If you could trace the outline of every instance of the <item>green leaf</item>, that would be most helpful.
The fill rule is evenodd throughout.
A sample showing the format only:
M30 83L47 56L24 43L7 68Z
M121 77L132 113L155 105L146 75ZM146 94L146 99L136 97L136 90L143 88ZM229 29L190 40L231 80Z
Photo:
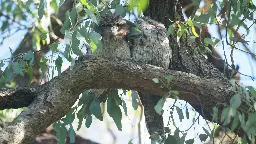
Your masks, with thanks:
M61 57L59 55L55 62L55 65L57 69L58 73L59 76L61 73L61 69L63 61Z
M200 134L199 137L202 142L206 141L208 137L206 134Z
M90 36L91 41L90 44L92 52L93 54L97 48L98 49L101 43L101 35L99 33L95 32L93 32Z
M235 14L232 14L231 19L231 24L234 26L236 26L241 23L241 21L239 17Z
M87 90L83 92L81 98L79 100L78 104L79 106L83 104L83 105L88 106L88 103L89 105L94 98L94 94L93 96L90 92L90 90Z
M57 52L58 44L59 43L55 42L54 43L50 45L50 47L53 53Z
M80 49L79 48L80 41L77 39L77 31L73 31L75 32L72 34L72 45L71 46L73 53L79 56L83 54L82 53Z
M211 137L211 135L208 130L203 127L202 127L204 131L208 136L209 137Z
M46 64L48 60L49 59L47 59L44 57L42 57L39 64L40 66L40 70L41 68L42 73L45 73L47 69L45 68L47 68L47 64Z
M248 144L247 139L245 134L242 139L242 144Z
M238 115L235 115L233 122L232 121L231 131L234 131L237 127L239 123L239 119Z
M129 140L128 144L133 144L132 141L133 140Z
M82 26L81 28L77 30L81 36L82 35L85 39L88 42L89 41L89 37L90 37L89 33L88 33L88 30L86 29L87 28L85 23L85 26ZM86 22L85 22L86 23ZM88 26L88 25L87 26Z
M129 0L128 3L128 8L129 10L133 10L133 9L137 8L138 12L140 13L145 11L148 5L149 1L150 0Z
M85 124L87 128L89 128L92 122L92 115L88 115L86 119L86 123Z
M3 73L3 76L7 79L5 80L10 81L11 80L13 76L13 71L9 68L11 67L6 67Z
M80 1L85 7L86 8L93 13L98 13L97 7L94 6L96 5L93 5L90 1L86 0L80 0Z
M4 21L2 24L1 31L3 32L9 25L8 20Z
M30 68L26 69L26 71L29 75L29 79L30 77L29 82L31 82L33 78L33 68L32 67L28 67Z
M70 125L69 131L70 143L75 143L75 138L76 134L74 130L72 125Z
M222 111L221 118L221 122L225 122L223 121L228 117L229 109L230 108L224 108Z
M47 33L42 33L40 36L41 41L42 40L45 40L47 37Z
M53 0L50 2L50 6L54 9L55 14L56 13L58 12L58 7L57 0Z
M252 95L253 96L255 96L256 98L256 90L251 86L249 86L247 87Z
M182 121L184 119L184 115L183 114L182 109L180 109L180 108L176 106L176 110L179 116L180 121Z
M178 144L178 142L175 136L171 135L168 135L167 139L166 139L164 144Z
M170 25L167 32L167 36L173 35L174 33L175 28L175 24L171 24L173 25Z
M27 52L23 57L24 59L30 61L29 65L32 66L34 63L34 54L31 50Z
M75 115L71 112L73 111L69 111L67 115L66 113L66 115L63 119L63 124L66 125L70 124L74 121L75 117Z
M77 112L77 117L79 121L78 122L78 126L77 130L79 130L81 128L82 124L84 118L88 115L89 111L88 106L87 108L84 104L81 109Z
M245 130L247 133L247 135L252 135L250 134L255 135L256 133L256 125L255 127L256 119L256 114L252 113L254 114L249 114L248 117L248 121L246 122L246 126L247 130Z
M24 76L23 69L21 68L19 63L17 62L12 62L12 68L14 72L14 73L19 74L23 76Z
M236 94L235 95L231 97L230 102L231 107L236 108L238 108L241 104L241 100L240 95Z
M209 18L212 16L209 14L201 14L200 16L196 16L195 19L195 21L199 22L203 24L207 24L209 22Z
M187 106L186 109L186 118L189 119L189 112Z
M96 16L95 16L93 12L88 9L85 9L85 11L89 16L92 20L92 21L98 25L98 21Z
M4 66L4 61L2 60L0 60L0 68Z
M41 19L44 14L44 0L40 0L39 9L38 7L38 12L39 20L41 20Z
M113 96L111 94L108 98L107 103L107 111L110 117L112 117L119 131L123 130L122 129L122 125L121 122L122 116L121 109L120 111L119 105L117 105L115 100Z
M194 139L188 139L190 140L186 140L185 143L188 144L194 144Z
M90 105L89 110L90 108L90 111L95 117L101 121L103 121L103 117L101 112L100 101L98 99L94 99Z
M69 11L66 11L65 16L66 14L66 17L63 25L61 29L60 30L61 33L64 34L65 34L65 31L68 30L69 30L70 26L70 22L69 17L70 13L69 15Z
M125 16L126 12L123 6L119 5L117 5L117 7L115 9L115 13L118 15Z
M191 19L192 18L188 18L187 22L190 27L192 27L194 25Z
M135 91L131 91L132 99L132 108L133 106L134 110L137 110L138 106L138 100L139 102L138 97L138 96L136 92Z
M73 8L70 15L71 23L73 27L76 25L76 18L77 12L75 8Z
M154 107L155 111L160 115L164 114L163 113L163 108L165 101L165 99L163 98L161 98Z
M63 0L59 0L60 3L58 4L60 5L65 1Z
M204 43L209 44L213 46L215 46L219 41L219 40L213 37L211 38L206 38L204 39Z
M110 96L113 98L117 106L121 105L122 101L123 100L119 97L118 93L118 90L116 89L111 89L109 95Z
M217 107L213 107L213 121L216 122L218 121L218 108Z
M65 126L59 122L57 122L53 124L53 127L56 132L56 137L57 137L59 141L58 140L58 144L64 144L66 139L67 133Z
M154 78L152 79L154 83L159 83L159 79L158 78Z
M70 62L72 61L72 58L70 52L71 52L71 48L70 45L66 44L68 45L65 45L64 57Z
M173 80L173 76L169 75L167 78L167 82L169 86L169 83Z

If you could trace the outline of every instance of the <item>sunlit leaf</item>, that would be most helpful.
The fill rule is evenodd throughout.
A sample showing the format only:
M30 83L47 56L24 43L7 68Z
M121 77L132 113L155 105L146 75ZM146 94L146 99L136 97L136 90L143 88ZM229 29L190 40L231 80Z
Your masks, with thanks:
M191 27L192 32L195 37L199 37L199 35L198 35L194 26Z
M135 8L137 8L139 12L144 12L146 9L148 5L149 1L150 0L129 0L128 3L128 8L131 10Z

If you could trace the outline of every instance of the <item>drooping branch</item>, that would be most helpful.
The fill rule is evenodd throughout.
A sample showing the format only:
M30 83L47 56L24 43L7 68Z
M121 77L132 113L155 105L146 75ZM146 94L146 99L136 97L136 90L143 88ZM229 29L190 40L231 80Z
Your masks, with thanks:
M193 106L200 105L203 112L207 115L206 118L212 114L212 105L216 105L217 103L226 102L235 93L233 90L231 85L223 84L222 80L201 78L195 75L177 71L167 70L155 66L147 65L138 65L128 61L118 61L116 60L112 61L96 58L92 58L82 61L78 61L74 67L65 71L59 76L55 78L43 85L38 87L34 92L36 96L35 100L30 104L28 108L24 111L8 126L4 129L0 131L0 143L6 143L10 144L15 143L26 143L43 129L66 114L77 99L79 94L86 89L117 88L134 89L132 90L142 91L163 96L169 90L166 88L161 87L166 81L166 77L170 75L173 76L172 84L172 88L181 92L179 98L188 102ZM152 80L152 78L158 78L160 82L159 84L155 84Z

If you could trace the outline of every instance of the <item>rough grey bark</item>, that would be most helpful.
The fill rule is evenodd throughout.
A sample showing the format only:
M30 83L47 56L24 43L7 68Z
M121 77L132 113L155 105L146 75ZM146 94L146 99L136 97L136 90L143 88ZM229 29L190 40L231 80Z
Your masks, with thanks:
M26 143L42 130L66 114L77 99L79 94L86 89L122 88L145 92L160 96L165 94L169 90L161 88L161 85L157 85L152 82L152 78L159 78L160 81L164 81L168 75L172 75L173 79L172 84L174 89L180 91L179 99L187 101L192 105L203 103L210 100L210 101L207 107L212 107L211 103L227 102L226 98L231 96L235 93L232 86L221 83L221 79L213 78L206 79L195 75L177 71L161 69L163 68L150 65L138 65L128 61L115 60L111 61L103 59L95 58L78 62L71 70L69 69L62 73L60 76L56 77L44 85L38 87L34 94L37 95L36 99L30 104L28 108L24 111L12 122L5 128L0 131L0 143L16 144L19 143ZM238 110L245 112L247 111L249 107L245 105ZM238 132L244 133L240 128Z

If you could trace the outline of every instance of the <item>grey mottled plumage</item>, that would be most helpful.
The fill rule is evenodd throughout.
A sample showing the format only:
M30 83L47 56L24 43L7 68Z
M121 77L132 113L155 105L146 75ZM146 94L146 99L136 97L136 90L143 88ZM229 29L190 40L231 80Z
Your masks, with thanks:
M102 17L99 24L98 30L102 37L101 43L102 41L102 47L98 48L95 52L94 55L109 59L116 58L125 59L129 59L131 56L130 50L128 42L124 40L124 36L125 36L128 30L128 26L125 20L120 16L111 15L107 15L103 17Z
M128 37L125 41L124 37L131 27L125 20L118 16L108 15L103 17L99 25L100 26L99 31L102 36L102 49L96 50L95 55L107 58L115 58L128 59L132 58L133 60L143 64L149 64L154 65L168 69L170 63L171 55L171 50L169 46L169 41L167 36L167 32L163 24L157 22L145 17L137 19L136 24L141 31L139 34ZM140 92L139 93L140 98L144 107L144 111L145 115L146 125L150 135L157 133L161 135L164 133L164 129L163 120L162 116L155 112L154 107L160 99L162 97Z
M166 29L163 24L150 19L146 17L136 19L138 20L136 22L138 28L143 32L134 38L131 39L131 53L133 60L141 62L141 63L154 65L168 69L170 63L171 57L171 50L169 46L169 42ZM148 131L151 136L157 133L160 135L164 134L163 117L155 112L154 107L161 98L160 96L153 95L147 93L139 92L140 99L144 107L144 112L146 124Z

